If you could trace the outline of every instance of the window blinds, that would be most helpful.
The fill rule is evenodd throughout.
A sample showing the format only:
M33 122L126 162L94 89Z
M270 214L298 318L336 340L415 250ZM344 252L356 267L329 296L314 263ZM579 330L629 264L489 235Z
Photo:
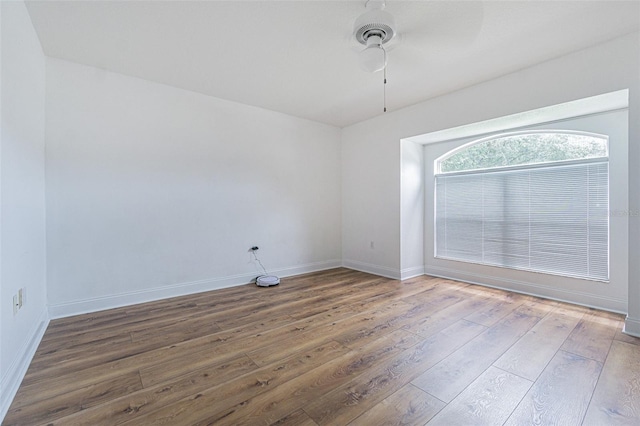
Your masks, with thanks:
M580 164L546 165L542 167L494 171L485 171L460 174L444 174L436 176L436 257L441 258L603 281L609 280L609 227L608 162L600 160Z

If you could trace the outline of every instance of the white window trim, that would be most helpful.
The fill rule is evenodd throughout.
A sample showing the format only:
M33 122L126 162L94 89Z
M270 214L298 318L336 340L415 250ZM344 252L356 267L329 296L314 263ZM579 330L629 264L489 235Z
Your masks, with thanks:
M523 112L497 118L441 130L405 138L406 140L423 145L489 135L542 124L552 124L574 118L615 111L629 109L629 89L625 89L607 93Z

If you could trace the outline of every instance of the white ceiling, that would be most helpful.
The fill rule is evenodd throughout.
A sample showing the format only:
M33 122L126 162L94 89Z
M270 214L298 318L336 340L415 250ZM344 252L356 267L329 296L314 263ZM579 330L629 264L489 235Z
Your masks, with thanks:
M225 99L256 106L342 127L383 113L382 73L368 74L358 67L356 43L350 38L353 22L364 10L365 0L337 1L62 1L28 1L27 7L46 55L129 75ZM387 0L387 11L394 15L401 38L389 53L387 96L388 110L392 111L449 92L506 74L640 29L640 1L413 1Z

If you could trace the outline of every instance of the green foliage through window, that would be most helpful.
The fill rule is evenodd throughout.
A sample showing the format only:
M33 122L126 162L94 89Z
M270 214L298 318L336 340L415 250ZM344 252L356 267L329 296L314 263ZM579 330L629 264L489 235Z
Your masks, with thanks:
M440 173L487 169L534 164L608 157L607 138L573 133L536 132L508 135L470 144L450 155L438 161Z

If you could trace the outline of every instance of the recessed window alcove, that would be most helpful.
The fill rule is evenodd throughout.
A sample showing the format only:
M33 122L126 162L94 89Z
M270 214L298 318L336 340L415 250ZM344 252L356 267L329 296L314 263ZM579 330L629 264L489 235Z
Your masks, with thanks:
M626 313L628 296L628 149L628 90L624 90L402 139L402 255L410 253L412 247L417 247L416 235L420 233L426 274L486 285ZM410 179L418 166L422 170L420 186ZM420 207L414 202L418 197L423 201ZM421 215L422 223L417 225L416 215ZM417 151L423 153L418 162Z

